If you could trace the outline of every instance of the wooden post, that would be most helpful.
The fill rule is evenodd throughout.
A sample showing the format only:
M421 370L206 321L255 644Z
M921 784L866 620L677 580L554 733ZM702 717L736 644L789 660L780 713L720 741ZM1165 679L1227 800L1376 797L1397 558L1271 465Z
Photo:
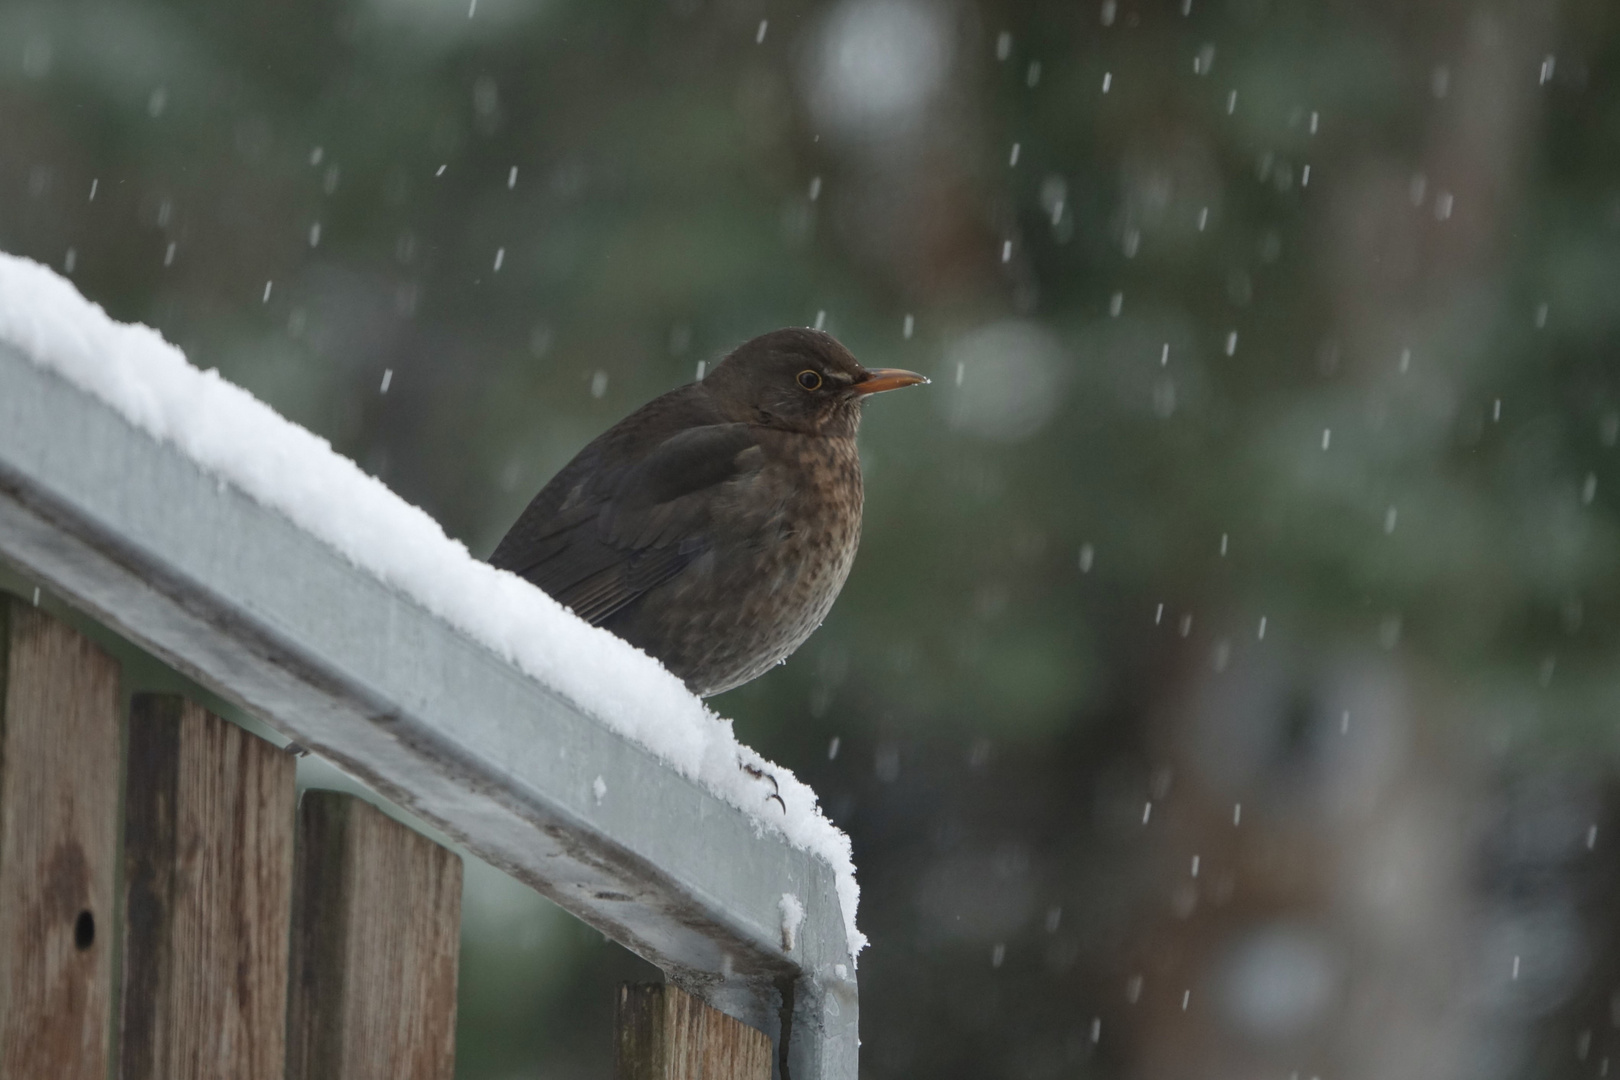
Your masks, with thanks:
M615 1080L771 1080L771 1041L766 1035L718 1011L670 984L625 984L620 987L615 1020L616 1039Z
M393 820L362 800L333 791L308 791L302 799L299 817L293 932L293 982L289 1021L289 1080L451 1080L454 1070L454 1040L462 868L458 856Z
M282 1080L285 1060L287 971L296 793L294 759L272 745L174 695L138 695L131 708L125 826L125 927L119 1080Z
M119 712L120 674L117 664L76 632L16 598L0 596L0 1080L103 1080L107 1076L121 732Z

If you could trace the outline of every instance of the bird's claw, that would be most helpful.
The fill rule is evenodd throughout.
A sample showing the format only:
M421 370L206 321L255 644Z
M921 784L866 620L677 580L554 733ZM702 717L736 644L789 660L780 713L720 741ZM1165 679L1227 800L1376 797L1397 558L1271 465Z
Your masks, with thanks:
M779 784L773 775L758 767L743 761L739 760L739 767L746 773L752 777L770 782L773 788L773 793L766 797L766 801L776 801L781 808L783 813L786 814L786 808L785 803L780 794Z

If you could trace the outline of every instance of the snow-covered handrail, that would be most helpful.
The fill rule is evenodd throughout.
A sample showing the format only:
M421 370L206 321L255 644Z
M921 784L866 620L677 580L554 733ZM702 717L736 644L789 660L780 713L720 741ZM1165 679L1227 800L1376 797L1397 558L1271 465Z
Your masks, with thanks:
M111 628L366 782L655 964L682 987L777 1038L793 1080L857 1077L855 886L847 840L821 815L809 788L737 743L729 728L656 663L607 633L588 627L524 582L476 561L434 523L315 437L211 372L200 372L152 330L115 323L46 267L0 254L0 556Z

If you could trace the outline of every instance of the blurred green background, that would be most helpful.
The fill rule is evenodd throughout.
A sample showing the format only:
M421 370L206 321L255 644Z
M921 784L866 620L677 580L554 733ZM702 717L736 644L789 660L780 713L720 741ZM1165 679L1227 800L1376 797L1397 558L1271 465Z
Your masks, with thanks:
M991 0L288 0L278 3L0 1L0 248L51 264L119 319L144 322L331 442L484 555L542 483L596 433L755 333L820 322L865 361L929 372L933 386L872 403L861 439L868 493L863 551L831 619L786 666L714 702L749 743L812 783L854 842L863 887L862 1074L874 1077L1602 1077L1620 1050L1620 814L1620 563L1620 9L1606 0L995 2ZM612 985L647 968L495 871L469 867L458 1077L607 1076Z

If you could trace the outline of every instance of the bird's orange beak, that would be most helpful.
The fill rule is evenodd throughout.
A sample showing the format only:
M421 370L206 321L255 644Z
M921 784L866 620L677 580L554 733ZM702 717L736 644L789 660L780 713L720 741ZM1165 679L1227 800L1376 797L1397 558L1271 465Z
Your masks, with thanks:
M930 383L925 376L903 369L887 368L869 369L866 378L851 387L851 392L859 396L863 396L909 386Z

